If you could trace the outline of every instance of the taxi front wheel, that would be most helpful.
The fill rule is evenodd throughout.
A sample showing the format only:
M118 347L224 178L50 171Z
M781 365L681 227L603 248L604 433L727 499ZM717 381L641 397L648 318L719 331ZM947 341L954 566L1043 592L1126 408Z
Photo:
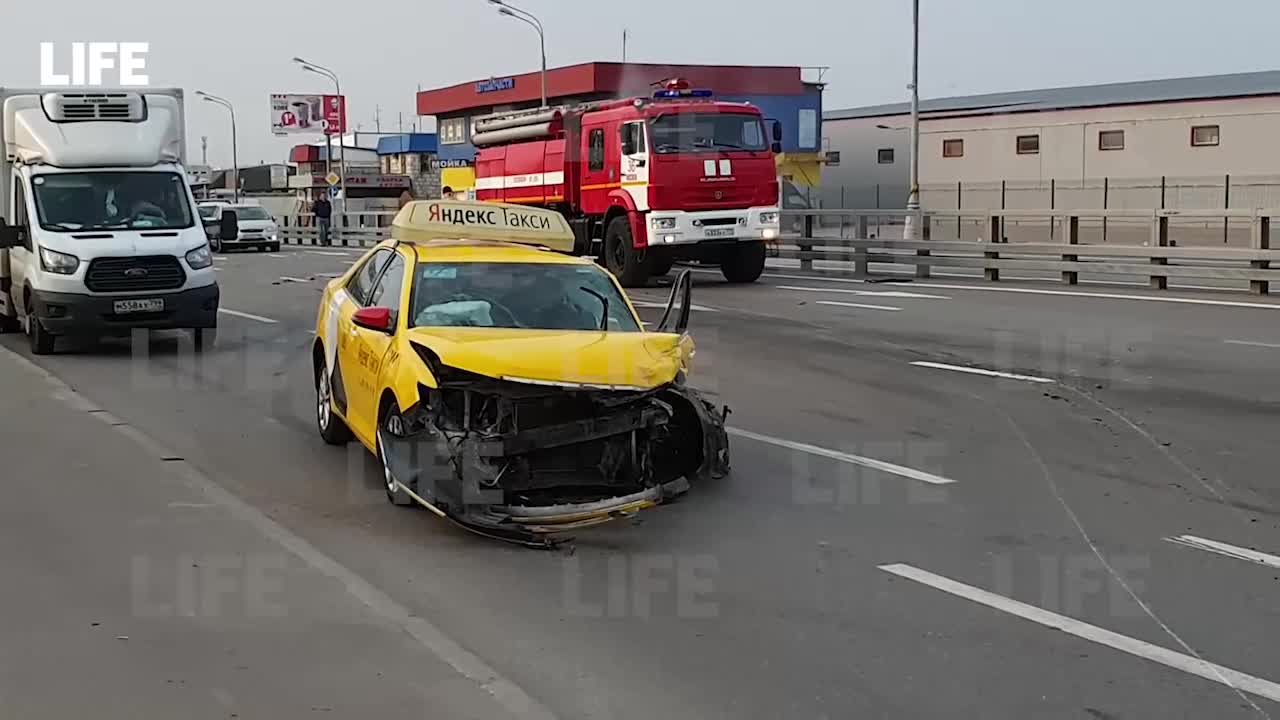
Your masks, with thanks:
M384 410L383 415L379 423L378 438L377 446L379 459L383 467L384 475L385 490L388 500L393 504L399 506L408 506L414 504L414 500L397 481L386 457L381 438L385 435L391 437L404 437L407 431L406 426L406 421L396 407L390 406Z
M317 364L316 380L317 422L319 433L325 442L332 445L344 445L351 440L352 436L349 429L343 421L334 414L332 404L332 388L330 374L324 361L320 360Z

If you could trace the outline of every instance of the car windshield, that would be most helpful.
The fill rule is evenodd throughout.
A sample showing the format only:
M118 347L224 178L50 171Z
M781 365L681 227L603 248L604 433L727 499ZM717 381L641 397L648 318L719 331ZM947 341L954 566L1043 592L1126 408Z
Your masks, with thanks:
M763 151L767 148L763 126L758 116L741 113L705 113L690 113L668 114L656 118L651 122L650 133L653 150L659 154L705 152L719 150L738 150Z
M192 227L193 220L185 178L172 172L127 171L44 174L33 177L34 199L42 229L58 232L92 229L176 229Z
M420 263L416 270L411 321L413 327L478 327L565 330L602 330L602 317L607 307L609 332L638 332L640 328L623 297L605 271L593 265L530 263Z
M250 220L254 221L261 220L270 220L271 216L264 208L257 206L242 206L234 208L239 220Z

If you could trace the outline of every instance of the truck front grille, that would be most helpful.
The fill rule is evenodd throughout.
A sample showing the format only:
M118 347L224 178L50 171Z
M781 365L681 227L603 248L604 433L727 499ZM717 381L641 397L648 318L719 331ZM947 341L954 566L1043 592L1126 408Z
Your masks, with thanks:
M180 288L185 282L185 273L176 258L171 256L147 256L143 257L119 257L99 258L90 262L86 275L85 284L90 291L104 293L168 290Z

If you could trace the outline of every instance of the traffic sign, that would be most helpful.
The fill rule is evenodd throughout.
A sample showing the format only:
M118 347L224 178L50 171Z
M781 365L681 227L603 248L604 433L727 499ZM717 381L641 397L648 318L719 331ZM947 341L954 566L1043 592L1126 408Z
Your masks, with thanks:
M329 189L329 194L332 199L336 199L340 196L341 192L341 188L336 186L331 186Z
M336 186L340 184L341 179L339 175L335 172L330 172L325 179L328 185L332 186Z

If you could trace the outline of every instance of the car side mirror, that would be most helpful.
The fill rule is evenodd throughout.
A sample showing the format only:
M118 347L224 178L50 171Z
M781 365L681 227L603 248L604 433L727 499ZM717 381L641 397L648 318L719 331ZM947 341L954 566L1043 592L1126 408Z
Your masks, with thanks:
M18 247L24 247L28 246L25 228L14 225L8 225L4 218L0 216L0 249L8 249Z
M682 334L687 330L691 310L692 270L686 269L679 274L673 285L666 308L656 327L656 332Z
M391 309L384 307L370 307L358 310L353 314L352 322L358 327L388 334L393 333L393 315Z
M221 215L220 226L220 235L221 239L235 241L238 237L238 219L236 213L231 210L224 210Z
M772 139L774 143L781 143L783 139L782 129L780 121L774 120L772 124Z
M774 141L771 145L771 149L772 153L777 154L782 154L782 143Z

